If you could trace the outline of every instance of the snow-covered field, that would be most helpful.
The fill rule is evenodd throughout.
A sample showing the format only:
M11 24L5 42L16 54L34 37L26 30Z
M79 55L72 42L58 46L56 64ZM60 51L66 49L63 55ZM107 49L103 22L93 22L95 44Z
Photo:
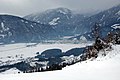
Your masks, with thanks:
M87 45L89 44L86 43L76 44L43 44L33 45L36 43L17 43L19 44L14 44L4 45L0 45L0 61L4 61L11 60L19 59L23 58L32 57L36 55L36 52L40 52L40 53L48 49L60 49L64 52L73 48L77 48L84 47ZM90 46L90 44L91 44L93 43L89 43Z
M77 48L84 47L87 45L91 45L93 43L89 43L73 44L42 44L40 43L36 45L36 43L18 43L16 44L0 45L0 66L4 65L8 65L13 64L23 61L24 61L29 58L34 57L38 54L35 53L39 52L40 53L46 50L51 49L60 49L64 52L65 52L73 48ZM7 71L10 71L6 73L10 74L13 73L18 73L18 70L14 69L13 68L11 73L10 70L11 72L11 69Z
M29 73L21 74L23 73L17 74L4 74L6 75L0 74L0 80L120 80L120 68L119 70L120 66L120 45L115 45L117 46L113 46L113 50L111 51L106 51L107 55L108 56L102 57L101 56L96 59L92 61L90 61L90 60L75 64L75 65L64 67L66 68L62 68L64 69L60 71L44 72L34 73ZM72 46L68 45L70 47L68 48L67 48L67 45L66 47L66 49L64 49L65 47L63 47L63 50L66 50L67 49L72 48ZM73 45L74 48L75 47L79 47L79 45ZM13 70L9 70L10 72ZM61 46L63 45L62 43ZM60 46L59 44L58 47Z

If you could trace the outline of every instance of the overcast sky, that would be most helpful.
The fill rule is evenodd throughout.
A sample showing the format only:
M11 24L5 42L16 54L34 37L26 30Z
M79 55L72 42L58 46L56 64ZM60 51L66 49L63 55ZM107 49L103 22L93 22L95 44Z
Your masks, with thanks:
M95 10L102 10L107 9L118 4L120 4L120 0L0 0L0 14L9 14L21 16L24 16L28 14L36 12L40 12L45 11L45 10L54 8L63 7L68 8L72 10L81 12L84 13L82 12L87 12L91 11L91 12Z

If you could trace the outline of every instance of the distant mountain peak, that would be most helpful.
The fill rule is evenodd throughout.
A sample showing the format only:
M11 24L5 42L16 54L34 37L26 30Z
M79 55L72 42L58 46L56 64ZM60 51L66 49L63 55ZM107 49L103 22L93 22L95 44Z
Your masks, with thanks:
M71 11L71 10L67 8L59 7L60 8L50 9L43 12L44 13L49 13L54 12L58 12L63 13L61 12L66 13L70 13Z
M60 8L53 9L56 10L59 12L64 14L71 13L71 10L70 9L60 7Z

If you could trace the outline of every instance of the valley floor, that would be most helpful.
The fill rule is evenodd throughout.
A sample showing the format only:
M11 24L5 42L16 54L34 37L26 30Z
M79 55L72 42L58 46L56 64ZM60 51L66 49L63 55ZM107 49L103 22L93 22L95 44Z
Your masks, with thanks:
M98 58L93 60L94 61L89 60L79 63L76 64L71 66L66 66L68 67L63 68L63 70L59 71L41 72L37 73L28 73L22 74L24 73L16 74L4 74L6 75L0 74L0 80L119 80L120 78L120 68L119 70L120 66L120 45L115 45L114 47L113 45L113 50L111 51L107 51L107 56L103 57L104 56L99 56Z
M90 43L73 44L69 43L71 44L37 44L36 46L36 43L22 43L12 44L4 45L0 45L0 65L2 61L3 62L6 62L10 60L13 60L18 61L22 59L29 58L27 57L32 57L36 56L36 53L39 52L41 53L42 52L49 49L60 49L64 52L65 52L73 48L77 48L84 47L87 45L91 45L93 43L92 42Z

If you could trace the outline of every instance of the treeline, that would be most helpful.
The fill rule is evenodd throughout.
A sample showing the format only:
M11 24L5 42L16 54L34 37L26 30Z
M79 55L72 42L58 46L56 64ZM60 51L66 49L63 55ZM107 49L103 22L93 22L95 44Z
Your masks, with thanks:
M23 73L27 73L40 72L51 71L58 70L62 70L63 67L66 67L66 64L60 65L62 64L53 64L50 66L38 67L32 67L31 69L23 71Z
M105 49L108 48L109 50L113 48L111 47L112 45L110 44L120 44L120 29L114 31L108 32L107 36L103 38L99 37L101 36L100 32L101 34L100 30L101 26L97 23L96 22L92 29L92 33L95 39L95 43L91 46L87 46L84 53L81 57L81 61L82 61L92 58L92 57L97 58L98 56L99 51L103 50L105 52L101 55L106 56Z

